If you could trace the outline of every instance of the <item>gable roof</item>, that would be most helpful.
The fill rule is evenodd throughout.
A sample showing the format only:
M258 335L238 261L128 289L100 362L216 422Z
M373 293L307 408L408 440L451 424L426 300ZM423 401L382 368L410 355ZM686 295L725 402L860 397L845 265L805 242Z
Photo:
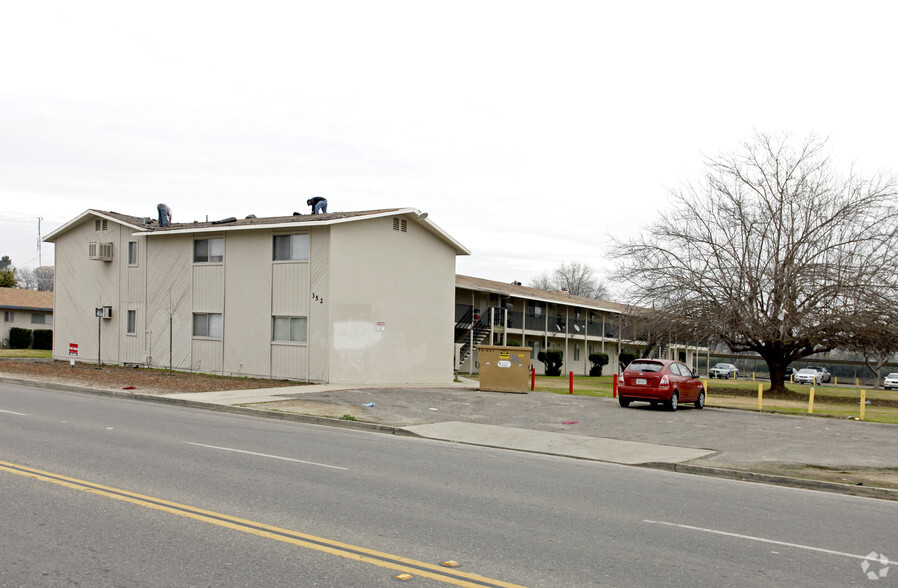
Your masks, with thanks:
M167 227L160 227L157 220L147 217L141 218L110 211L102 211L89 209L44 237L44 241L51 242L90 216L112 220L132 229L135 235L155 236L177 234L188 234L208 232L281 228L303 226L323 226L391 216L402 216L420 223L423 228L452 247L458 255L470 255L470 251L429 219L427 214L413 208L394 208L368 211L357 211L316 214L295 214L288 216L243 218L227 217L220 220L184 223L173 223Z
M456 279L456 287L499 295L543 302L573 306L596 310L620 313L627 312L629 306L619 303L592 299L560 292L552 292L526 286L500 282L457 274Z
M11 310L46 311L53 312L53 292L48 292L4 287L0 287L0 308Z

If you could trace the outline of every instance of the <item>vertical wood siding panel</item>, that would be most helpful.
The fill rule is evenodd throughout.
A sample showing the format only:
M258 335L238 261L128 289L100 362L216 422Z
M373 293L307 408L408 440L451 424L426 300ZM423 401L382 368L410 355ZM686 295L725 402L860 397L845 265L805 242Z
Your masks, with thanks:
M228 374L270 377L271 301L271 265L272 237L269 231L230 232L226 237L223 351L224 355L223 371Z
M282 345L271 345L272 361L272 377L284 379L306 380L305 368L308 362L308 348L304 346Z
M193 312L224 313L224 265L209 265L195 264L193 268Z

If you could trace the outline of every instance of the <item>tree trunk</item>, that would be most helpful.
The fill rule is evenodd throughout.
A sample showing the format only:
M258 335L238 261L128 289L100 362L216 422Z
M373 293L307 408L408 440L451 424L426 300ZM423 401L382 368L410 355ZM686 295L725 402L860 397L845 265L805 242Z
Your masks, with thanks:
M785 386L785 369L787 366L782 357L764 357L768 367L770 375L770 392L786 392L787 390Z

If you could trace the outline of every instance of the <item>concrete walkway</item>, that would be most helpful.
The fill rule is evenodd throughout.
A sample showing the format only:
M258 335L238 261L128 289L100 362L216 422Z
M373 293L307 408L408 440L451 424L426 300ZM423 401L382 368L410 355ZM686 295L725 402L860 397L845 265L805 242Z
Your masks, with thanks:
M685 462L715 453L715 451L584 436L562 433L555 433L508 427L460 422L459 421L406 427L402 429L422 437L461 443L571 457L630 465L650 463L674 463Z

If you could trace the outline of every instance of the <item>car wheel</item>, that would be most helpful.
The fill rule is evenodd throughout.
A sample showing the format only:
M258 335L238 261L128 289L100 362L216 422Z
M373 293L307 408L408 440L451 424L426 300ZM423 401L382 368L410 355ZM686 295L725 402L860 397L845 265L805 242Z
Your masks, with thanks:
M694 404L696 409L703 409L705 405L705 392L702 388L699 393L698 397Z
M670 411L676 411L678 406L678 392L674 391L669 401L665 402L665 407Z
M619 397L619 403L621 407L627 408L630 404L631 400L623 397Z

